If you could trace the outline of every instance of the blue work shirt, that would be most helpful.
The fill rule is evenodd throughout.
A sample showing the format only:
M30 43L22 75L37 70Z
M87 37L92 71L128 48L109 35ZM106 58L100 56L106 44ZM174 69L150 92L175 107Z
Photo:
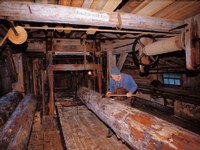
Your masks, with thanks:
M127 74L121 73L121 78L120 82L116 81L111 78L110 79L109 90L113 93L114 93L114 89L117 88L121 88L123 87L128 91L132 93L136 91L138 86L137 85L135 81L131 76Z

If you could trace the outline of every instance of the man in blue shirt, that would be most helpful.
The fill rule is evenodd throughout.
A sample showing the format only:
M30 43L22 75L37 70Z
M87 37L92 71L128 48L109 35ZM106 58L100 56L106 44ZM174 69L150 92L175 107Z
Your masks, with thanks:
M110 79L109 90L106 94L107 97L111 97L108 95L113 94L127 94L125 95L129 98L128 99L125 97L117 97L114 99L118 100L123 103L129 105L131 105L131 98L133 94L137 89L137 87L138 87L136 83L132 77L133 76L127 75L129 74L120 73L119 69L117 67L113 67L111 71L111 77Z
M138 86L137 85L133 78L129 75L128 74L120 73L119 69L117 67L113 67L111 71L111 75L109 87L109 91L106 94L107 97L110 97L110 94L126 94L126 97L115 97L114 99L118 101L123 104L131 106L131 102L133 93L136 92ZM113 134L113 132L111 128L108 128L108 130L107 137L110 138Z

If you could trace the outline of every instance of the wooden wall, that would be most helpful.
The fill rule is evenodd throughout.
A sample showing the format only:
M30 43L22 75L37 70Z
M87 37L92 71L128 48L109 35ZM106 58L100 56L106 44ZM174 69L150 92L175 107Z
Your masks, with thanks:
M12 89L12 84L10 76L8 69L4 60L0 60L0 96L2 96L7 93L11 91Z

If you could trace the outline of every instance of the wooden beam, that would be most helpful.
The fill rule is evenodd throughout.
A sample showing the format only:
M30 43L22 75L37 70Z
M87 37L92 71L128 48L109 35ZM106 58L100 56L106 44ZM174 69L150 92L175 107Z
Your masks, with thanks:
M113 53L114 55L126 53L130 53L134 50L132 50L132 45L130 45L116 49L113 50Z
M105 44L102 45L102 49L103 51L107 51L112 50L113 55L121 54L125 53L129 53L132 52L132 45L134 44L132 44L134 41L134 39L130 39L128 40L115 40L115 43L111 43L109 42Z
M150 94L154 96L161 96L170 99L175 99L180 101L183 102L191 104L200 105L200 97L199 92L195 91L191 92L191 90L176 89L167 87L156 87L148 86L145 82L144 84L140 84L140 88L139 86L138 91L142 92L143 93ZM183 72L184 70L179 69L181 68L176 67L176 69L171 70L174 71L179 71L179 70ZM170 68L172 68L171 66ZM169 71L171 71L170 69Z
M122 1L123 0L108 0L104 7L103 8L104 11L113 12Z
M175 0L165 1L155 0L153 1L152 1L147 5L143 8L138 11L137 14L141 15L150 16L151 16L163 9L173 3Z
M82 7L83 8L90 8L91 4L92 4L93 0L84 0Z
M71 2L72 4L71 0L59 0L59 5L67 6L71 6Z
M101 33L101 35L102 35L106 38L115 38L113 39L118 38L116 35L117 34L107 33Z
M130 12L135 14L142 9L148 5L152 0L146 0L141 3L135 8Z
M111 44L113 48L113 49L117 49L125 46L126 44L127 46L132 43L133 43L135 39L127 39L125 40L115 40L114 43Z
M183 21L177 21L173 20L161 19L151 17L147 17L133 14L115 12L111 13L108 13L104 11L99 11L88 9L79 8L63 6L46 4L29 3L25 2L14 1L10 2L2 1L0 3L0 18L6 17L10 20L22 21L39 22L59 23L63 23L83 25L101 26L110 27L117 27L120 25L121 28L132 29L159 31L166 32L173 28L175 28L183 24ZM70 15L65 16L69 13Z
M102 9L106 3L108 1L106 0L93 0L93 2L90 8L91 9L102 10Z
M200 5L199 1L176 1L178 0L174 1L174 3L163 9L155 14L154 13L154 17L170 19L176 19L181 20L194 16L194 14L196 14L200 13Z
M24 70L25 68L23 67L25 58L22 53L18 53L16 54L12 54L12 58L13 58L17 74L17 80L18 78L17 82L13 83L12 85L13 91L18 91L24 94L25 94L25 90L24 77L25 77L24 74L25 70Z
M123 12L130 13L132 11L136 8L138 7L136 6L138 6L144 1L141 0L137 1L133 0L135 1L130 1L130 0L118 11Z
M194 10L197 5L198 7L196 8L198 11L200 6L199 1L188 1L188 3L183 4L180 8L176 8L173 12L172 10L172 13L168 13L166 17L167 18L171 19L178 18L182 16L183 17L186 11L188 11L190 15L190 17L194 16L196 14L192 12L194 11L193 8ZM188 18L188 13L185 18L184 19ZM199 10L198 12L200 12ZM191 14L192 13L194 14Z
M48 4L48 0L33 0L36 2L34 3L39 3Z
M112 66L116 66L116 55L112 55Z
M95 113L101 120L112 128L115 133L134 149L141 150L198 150L200 146L200 136L194 133L189 131L170 123L163 120L152 115L126 105L120 103L110 98L102 98L102 95L94 91L88 89L82 86L78 91L78 95L81 100L85 103L87 107Z
M76 0L72 0L72 2L71 6L76 7L81 7L83 5L83 1L85 0L77 0L79 1Z
M123 66L124 63L128 54L129 53L122 53L120 56L120 57L117 63L117 67L118 67L120 71L122 70Z
M108 50L110 51L107 51L107 65L108 73L108 77L110 74L111 69L113 66L113 57L112 50Z

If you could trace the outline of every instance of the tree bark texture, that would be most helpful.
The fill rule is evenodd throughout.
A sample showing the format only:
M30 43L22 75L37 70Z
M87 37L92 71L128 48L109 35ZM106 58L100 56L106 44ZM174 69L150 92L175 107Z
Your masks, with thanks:
M37 101L32 95L28 95L23 98L23 99L19 104L16 109L11 116L4 126L4 127L1 133L0 134L0 150L24 150L27 148L27 144L29 139L29 137L31 130L32 123L34 116L35 111L36 109Z
M126 105L124 105L110 98L102 98L102 95L85 87L81 87L78 91L78 96L85 104L90 109L104 122L111 127L116 134L129 144L132 148L140 150L166 150L164 149L171 150L200 150L200 136L194 133L189 131L170 123L156 117L152 115L138 110Z
M17 92L11 92L9 93L4 96L0 98L0 130L1 130L3 126L14 111L17 106L22 99L23 98L22 94L21 94Z

